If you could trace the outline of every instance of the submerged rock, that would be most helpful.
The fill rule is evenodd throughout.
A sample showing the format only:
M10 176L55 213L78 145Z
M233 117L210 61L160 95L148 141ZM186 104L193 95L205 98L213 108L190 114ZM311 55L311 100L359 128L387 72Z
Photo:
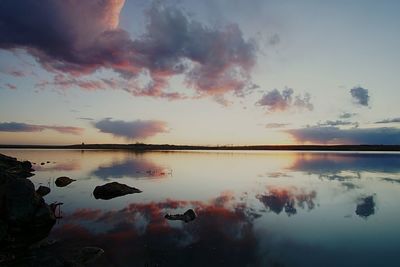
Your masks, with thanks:
M119 182L111 182L100 186L96 186L96 187L93 192L93 194L96 199L102 199L107 200L128 194L139 193L143 192L142 191L136 188L128 186L128 185L117 183Z
M194 220L197 216L194 210L192 209L190 209L188 210L182 214L177 214L173 215L167 214L165 216L166 219L171 220L180 220L186 222L186 223Z
M51 191L49 187L43 186L39 186L37 190L36 191L37 194L43 197L44 196L45 196L51 192L49 191Z
M356 214L361 217L367 218L369 216L374 214L375 212L375 205L374 198L373 196L369 196L361 199L361 203L358 204L356 208Z
M65 176L61 176L63 177L58 177L55 182L56 186L59 187L64 187L75 181L77 180L75 180Z

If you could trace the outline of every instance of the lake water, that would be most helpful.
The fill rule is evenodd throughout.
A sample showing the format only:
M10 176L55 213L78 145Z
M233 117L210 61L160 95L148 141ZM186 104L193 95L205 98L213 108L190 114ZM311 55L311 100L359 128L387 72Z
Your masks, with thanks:
M399 266L400 246L400 153L248 152L155 152L137 153L124 151L36 150L0 150L0 153L35 162L36 175L30 178L35 186L44 185L51 187L51 193L44 197L47 203L62 202L61 214L63 218L58 220L48 238L81 245L102 247L105 251L95 266ZM123 196L108 200L95 199L92 194L95 187L112 181L116 181L141 189L142 193ZM198 216L193 222L169 221L164 218L165 214L182 213L190 208L194 209ZM56 187L53 180L60 176L67 176L78 180L63 188ZM44 166L39 163L49 161Z

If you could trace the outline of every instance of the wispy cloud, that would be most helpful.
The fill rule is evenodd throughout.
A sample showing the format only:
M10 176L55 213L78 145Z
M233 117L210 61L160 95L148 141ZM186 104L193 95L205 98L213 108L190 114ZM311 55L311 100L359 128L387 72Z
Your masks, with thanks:
M130 140L135 139L145 139L153 136L157 134L162 133L168 132L167 123L162 121L154 120L141 120L131 121L113 120L110 118L106 118L92 124L101 132L111 134L116 137L122 137Z
M314 126L298 129L293 129L285 131L294 137L296 141L303 143L328 144L373 144L377 145L382 144L388 145L389 144L400 144L400 129L396 128L360 128L342 129L330 126L329 127Z
M340 114L339 117L341 119L348 119L353 117L357 115L357 113L343 112L345 113Z
M17 86L13 84L9 83L6 83L5 85L8 89L12 90L16 90L17 88Z
M267 108L270 112L280 111L284 111L289 109L293 107L300 109L313 110L313 105L311 102L311 98L310 94L306 93L305 92L304 96L298 95L294 96L294 90L290 88L285 88L281 92L275 89L266 93L262 97L256 104Z
M41 125L29 124L25 123L15 122L2 122L4 123L0 123L0 132L39 132L45 130L51 130L56 131L60 133L67 134L79 135L83 133L84 129L83 128L67 126L61 126Z
M354 102L359 105L365 106L369 106L369 103L370 97L367 89L360 87L355 87L350 90L350 93L352 97Z
M187 87L191 87L198 96L221 95L230 92L240 95L250 87L250 72L255 64L257 48L254 41L245 39L238 25L230 24L219 27L210 27L197 21L176 6L168 6L156 0L145 13L146 22L144 34L132 40L128 32L119 27L119 19L125 0L100 0L78 1L44 0L39 3L35 0L2 0L0 11L0 48L11 50L17 48L23 48L30 54L47 70L54 73L68 75L64 82L54 81L57 86L76 84L81 88L89 90L102 89L104 81L96 82L83 82L76 77L96 72L100 69L110 69L120 74L120 79L131 82L124 90L136 95L143 95L155 97L180 98L176 92L167 92L169 78L178 75L184 75ZM137 81L145 73L150 80L142 87Z
M283 123L269 123L264 126L267 128L283 128L291 124Z
M76 119L82 120L89 121L94 121L94 119L89 117L80 117Z
M358 122L345 121L341 120L336 120L334 121L330 120L326 120L328 121L318 123L318 126L347 126L352 125L356 127L358 127Z
M380 124L393 123L400 123L400 117L396 117L398 118L387 119L375 122L376 124Z

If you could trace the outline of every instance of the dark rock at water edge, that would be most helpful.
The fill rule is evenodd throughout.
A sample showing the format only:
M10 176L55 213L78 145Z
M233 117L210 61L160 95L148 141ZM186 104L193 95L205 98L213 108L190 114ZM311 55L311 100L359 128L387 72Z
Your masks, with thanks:
M0 251L4 250L21 248L25 247L46 237L56 221L53 213L49 207L44 201L41 195L36 193L33 183L24 177L27 177L26 172L32 171L30 162L20 162L13 158L6 156L0 154Z
M44 196L45 196L51 192L49 191L51 191L49 187L43 186L39 186L37 190L36 191L37 194L43 197Z
M136 188L128 186L128 185L117 183L119 182L111 182L100 186L96 186L96 187L93 192L93 194L96 199L101 199L108 200L117 197L129 194L137 193L141 193L142 191Z
M58 177L55 182L56 186L59 187L64 187L75 181L77 180L75 180L65 176L61 176L63 177Z
M165 216L166 219L171 220L180 220L185 222L189 222L194 220L197 216L194 210L192 209L190 209L188 210L182 214L177 214L173 215L167 214Z
M16 160L16 158L11 157L1 154L0 155L0 173L1 179L4 179L4 177L14 177L23 178L30 177L34 175L32 172L34 171L32 168L32 164L28 161L23 161L23 162Z

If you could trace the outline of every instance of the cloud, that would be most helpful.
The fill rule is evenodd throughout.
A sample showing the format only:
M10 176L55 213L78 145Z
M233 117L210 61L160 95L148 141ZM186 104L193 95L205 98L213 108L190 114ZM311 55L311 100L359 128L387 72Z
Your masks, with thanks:
M364 106L368 106L370 97L368 93L368 89L365 89L361 87L355 87L350 90L350 93L355 103Z
M298 142L304 143L327 144L373 144L377 145L381 144L386 145L396 145L400 144L400 129L394 128L363 128L341 129L337 127L330 127L312 126L304 128L287 130L286 132L293 136Z
M380 124L393 123L400 123L400 117L396 117L398 118L387 119L375 122L376 124Z
M110 69L120 74L120 79L127 82L124 90L136 95L177 99L178 92L167 92L169 78L178 75L183 75L187 87L192 87L199 96L220 95L231 92L241 96L250 86L250 72L255 64L256 46L254 41L245 39L238 25L230 24L219 28L207 26L193 19L180 9L172 6L165 6L158 0L145 13L146 22L144 35L132 39L128 32L119 27L119 16L125 0L94 0L82 1L44 0L39 3L35 0L3 0L0 4L0 48L9 50L21 48L34 57L46 70L58 74L62 73L76 78L71 83L78 83L77 77L103 69ZM144 85L140 86L140 78L144 75L150 80ZM97 88L99 84L86 84L90 89Z
M306 205L309 211L315 207L314 199L316 198L316 192L312 191L308 193L306 193L294 187L285 188L275 187L271 187L268 194L262 195L257 195L256 198L267 208L277 214L279 214L284 210L287 215L290 216L296 214L297 212L296 206L304 209Z
M26 72L19 70L11 69L8 69L4 70L0 70L0 73L4 73L15 77L24 77L28 74Z
M279 123L269 123L264 126L267 128L282 128L287 126L291 124Z
M106 165L102 165L92 172L91 174L102 179L107 180L110 178L114 179L117 178L129 177L130 178L141 178L146 177L157 178L166 177L167 173L163 167L157 165L151 161L142 158L138 159L130 158L122 161L116 161Z
M122 137L128 139L145 139L153 136L157 134L162 133L168 132L167 123L162 121L152 120L140 120L132 121L128 122L120 120L112 120L109 118L105 118L105 119L98 121L93 124L97 129L104 133L109 133L116 137Z
M262 96L262 98L255 104L266 107L269 111L273 112L278 111L285 111L293 107L300 109L306 109L311 111L313 109L313 105L310 101L310 94L306 93L302 96L297 94L293 99L294 90L290 88L285 88L281 92L276 89L270 91Z
M318 123L318 126L342 126L355 125L353 126L358 127L358 122L354 122L338 120L334 121L330 120L328 120L322 123Z
M353 117L357 115L357 113L353 113L345 112L340 115L339 116L340 119L348 119Z
M16 85L8 83L5 84L5 85L8 89L12 90L16 90L17 89Z
M358 153L339 153L341 152L324 153L323 156L311 152L307 152L298 157L288 169L294 171L299 171L320 176L320 177L340 179L341 175L344 180L351 177L345 177L341 174L348 175L350 171L352 173L368 172L373 173L380 173L378 172L395 174L400 172L400 155L396 154ZM357 176L351 176L358 178Z
M185 201L169 199L158 202L151 202L131 203L120 209L110 210L105 210L85 208L64 214L62 222L54 228L52 233L57 239L68 240L83 247L88 244L95 244L107 251L107 255L102 256L96 263L100 266L108 266L110 262L117 266L132 266L132 261L139 266L179 266L183 264L190 266L204 266L208 264L220 262L225 266L257 266L263 256L269 253L260 253L259 236L254 228L255 215L245 203L239 203L224 195L205 201ZM194 209L198 216L192 223L172 224L163 217L168 213L179 213L189 208Z
M76 119L82 120L89 121L94 121L94 119L89 117L80 117Z
M39 132L45 130L51 130L56 131L60 133L66 134L81 135L84 130L83 128L67 126L60 126L38 125L30 124L15 122L2 122L4 123L0 123L0 132Z

